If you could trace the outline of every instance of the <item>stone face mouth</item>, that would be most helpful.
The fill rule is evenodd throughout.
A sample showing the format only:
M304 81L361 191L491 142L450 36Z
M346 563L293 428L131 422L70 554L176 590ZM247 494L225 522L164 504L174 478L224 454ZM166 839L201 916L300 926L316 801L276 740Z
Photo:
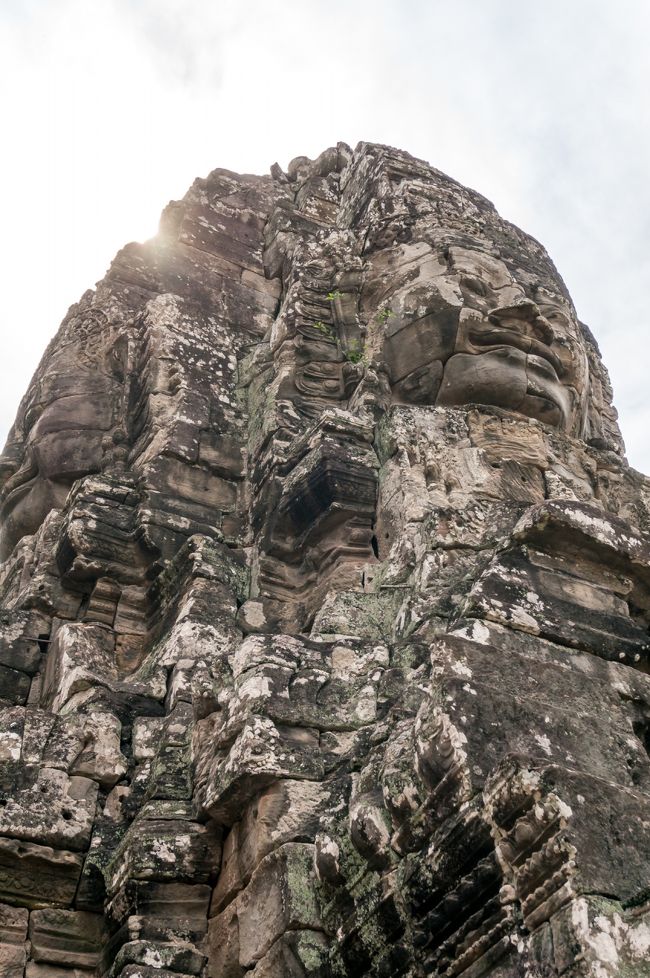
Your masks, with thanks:
M559 382L558 372L555 368L553 363L547 358L531 352L527 358L527 366L532 368L547 378L555 382Z
M545 359L530 353L527 358L526 370L527 378L527 394L544 400L558 412L559 416L556 423L560 425L569 418L570 409L569 390L559 381L551 364Z

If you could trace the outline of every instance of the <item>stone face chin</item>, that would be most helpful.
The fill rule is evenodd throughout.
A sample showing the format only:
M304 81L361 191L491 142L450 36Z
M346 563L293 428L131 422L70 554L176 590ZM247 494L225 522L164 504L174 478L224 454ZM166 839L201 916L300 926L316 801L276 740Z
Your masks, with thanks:
M18 978L196 976L250 978L610 976L647 974L650 876L650 482L626 465L606 368L543 247L501 218L486 199L404 152L363 142L353 151L345 143L260 177L215 170L164 211L158 236L120 251L103 281L70 310L24 397L2 458L0 609L0 974Z

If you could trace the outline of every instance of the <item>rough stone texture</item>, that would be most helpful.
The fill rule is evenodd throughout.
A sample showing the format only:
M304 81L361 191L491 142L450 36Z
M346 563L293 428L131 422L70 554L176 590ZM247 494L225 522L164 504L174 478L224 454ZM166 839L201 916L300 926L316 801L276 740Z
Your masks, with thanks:
M499 217L489 202L426 164L386 146L338 146L260 178L216 170L165 210L157 238L122 249L102 282L71 308L22 401L3 458L0 674L0 975L9 978L204 976L208 978L343 978L347 976L574 978L650 975L650 482L627 465L599 350L541 245Z

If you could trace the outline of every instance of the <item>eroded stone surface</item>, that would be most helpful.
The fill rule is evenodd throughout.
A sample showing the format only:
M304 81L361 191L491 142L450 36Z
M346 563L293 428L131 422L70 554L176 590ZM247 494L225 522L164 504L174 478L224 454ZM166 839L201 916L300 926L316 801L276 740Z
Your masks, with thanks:
M404 152L363 142L353 151L344 143L260 178L216 170L165 209L157 237L121 250L103 281L71 308L22 401L3 458L0 642L0 974L8 978L202 976L213 978L339 978L343 976L597 978L650 975L650 482L626 464L606 369L553 264L538 243L502 219L487 200Z

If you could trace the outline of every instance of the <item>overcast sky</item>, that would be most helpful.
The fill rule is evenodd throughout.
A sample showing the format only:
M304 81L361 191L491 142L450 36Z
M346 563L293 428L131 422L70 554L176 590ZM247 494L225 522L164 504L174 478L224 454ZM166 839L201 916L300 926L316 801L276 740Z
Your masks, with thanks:
M166 201L182 196L193 179L217 166L264 174L276 159L284 166L296 155L314 156L334 142L379 141L410 151L491 198L501 213L543 242L563 275L582 318L595 332L611 374L629 459L638 468L650 473L650 396L647 383L650 312L650 2L644 0L390 0L3 0L0 12L0 82L3 90L0 178L4 194L0 265L1 276L0 443L44 348L70 304L103 275L115 251L126 242L152 236Z

